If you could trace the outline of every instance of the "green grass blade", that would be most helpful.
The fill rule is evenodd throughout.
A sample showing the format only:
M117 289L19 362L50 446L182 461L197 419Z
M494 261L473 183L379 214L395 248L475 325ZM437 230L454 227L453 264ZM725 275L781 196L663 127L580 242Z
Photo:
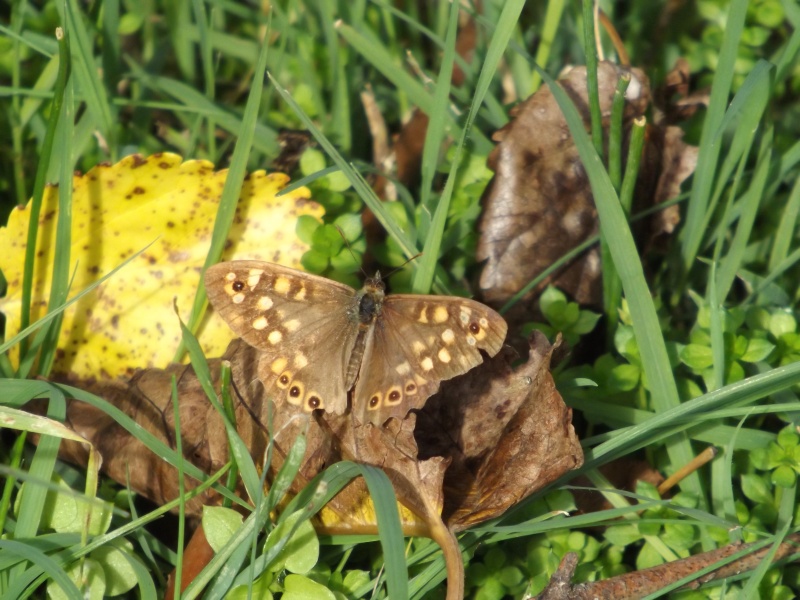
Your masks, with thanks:
M749 187L741 201L743 205L736 230L728 253L721 263L717 276L717 286L720 301L726 297L734 281L736 274L742 263L752 232L767 182L771 164L773 135L771 129L764 135L753 178Z
M454 59L458 18L460 8L458 4L451 4L450 15L442 60L433 98L429 122L425 137L421 165L420 203L425 207L430 207L430 199L433 192L433 184L440 153L445 135L445 125L447 121L451 83ZM426 228L421 228L420 232L424 237L427 233Z
M83 98L100 134L106 141L107 147L110 153L110 158L114 161L118 160L117 151L115 119L112 115L111 105L102 83L102 79L96 75L96 65L92 50L91 36L87 30L84 21L84 16L78 5L76 0L66 0L65 5L65 13L64 18L71 36L72 64L78 86L82 90Z
M547 7L542 27L541 36L537 49L534 62L542 68L546 68L566 3L564 0L551 0L547 3ZM541 78L537 70L532 73L530 88L521 92L520 97L524 98L538 90L541 84Z
M247 158L251 150L255 136L256 126L263 89L264 74L266 70L267 53L269 45L265 43L259 55L246 105L242 119L240 133L233 154L221 195L210 246L203 270L219 261L234 217L242 185L247 170ZM207 301L205 286L199 283L187 325L189 331L196 332L203 317ZM179 362L186 349L182 342L175 354L174 362Z
M734 74L734 64L738 56L738 50L748 5L748 0L732 0L729 7L724 36L719 58L712 85L709 104L703 124L698 160L694 173L694 178L684 226L679 237L684 270L688 272L695 262L705 231L706 216L721 149L720 127L725 114Z
M396 88L414 100L415 104L426 114L431 115L433 111L433 98L426 88L403 69L398 66L393 58L382 45L374 42L349 25L339 22L336 27L339 35L355 50L384 76L392 82ZM452 126L452 115L448 113L447 117Z
M56 137L56 154L61 157L59 168L59 188L55 246L56 248L53 265L53 272L48 303L48 312L55 309L67 300L70 278L70 262L72 215L72 193L75 158L70 150L73 139L74 126L73 79L69 78L66 85L62 107L63 114L59 121L59 133ZM61 328L62 312L49 326L41 348L39 373L46 376L49 372L54 360Z
M177 381L174 373L170 380L171 402L173 410L175 447L178 460L177 466L179 511L178 516L178 529L176 537L177 557L175 572L175 589L180 591L183 566L186 512L185 508L186 504L184 465L185 461L182 444L181 424L178 397Z
M9 540L0 540L0 550L18 555L40 568L47 574L48 578L56 582L64 593L72 600L82 600L83 596L64 571L63 566L43 552L35 550L30 544ZM11 599L20 598L29 594L27 577L22 577L12 579L12 584L3 597Z
M784 261L789 258L791 245L798 222L798 217L800 214L800 179L797 179L794 183L783 210L773 242L769 258L768 270L771 276Z
M487 52L478 80L471 105L458 142L448 178L434 213L429 233L426 237L418 269L415 274L412 288L415 293L428 293L432 285L436 266L439 260L439 252L461 156L467 137L485 97L498 66L512 36L525 0L510 0L505 3Z
M207 397L223 421L233 457L241 474L242 480L249 495L256 503L260 502L263 495L258 471L248 449L236 430L236 423L229 420L225 410L218 398L213 382L210 370L201 346L189 329L179 318L176 309L176 318L179 319L182 333L182 339L188 353L196 376Z
M562 88L544 72L539 72L551 90L563 112L587 173L599 215L601 228L616 266L627 299L643 367L652 396L653 405L657 412L666 412L680 405L677 388L658 317L642 268L635 242L616 193L598 155L593 150L593 146L585 131L582 119ZM667 443L667 448L672 464L676 467L688 463L694 455L685 435L678 435ZM695 493L699 499L704 497L698 475L694 474L682 482L684 489Z
M62 115L62 105L64 101L65 92L71 69L71 64L69 40L62 32L59 41L59 68L54 93L53 102L37 169L30 209L30 216L23 275L20 326L20 330L24 331L30 324L30 312L34 272L35 252L38 229L38 224L46 181L47 173L53 152L53 148L59 119ZM28 342L23 342L20 349L20 356L26 355ZM6 344L0 347L0 353L3 353L10 347ZM25 340L24 336L19 339Z
M347 178L353 186L359 196L373 213L381 224L400 246L405 255L410 258L416 255L418 250L406 231L402 229L392 216L390 212L357 170L348 162L344 158L310 118L270 73L270 79L283 100L289 105L318 142L323 149Z
M374 505L379 528L379 535L384 554L388 594L389 598L402 600L408 598L408 573L405 559L403 537L395 494L387 475L380 468L364 465L359 465L360 471L366 482Z

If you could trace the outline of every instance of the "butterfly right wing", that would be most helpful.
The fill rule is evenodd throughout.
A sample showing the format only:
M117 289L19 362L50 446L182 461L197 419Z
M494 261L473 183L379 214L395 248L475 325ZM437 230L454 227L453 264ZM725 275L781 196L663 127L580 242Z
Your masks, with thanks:
M279 406L284 402L300 407L307 412L320 408L340 415L347 409L346 371L358 333L358 323L351 317L356 292L348 286L320 277L278 265L259 261L233 261L212 266L206 271L205 282L209 300L214 308L238 336L261 351L258 374L268 394Z
M487 306L468 298L402 294L394 294L386 297L382 307L382 313L366 341L361 370L356 384L353 405L354 414L360 422L381 425L390 417L404 418L409 410L421 408L429 397L438 390L440 382L465 373L483 362L483 352L492 357L500 351L507 333L507 324L503 317Z

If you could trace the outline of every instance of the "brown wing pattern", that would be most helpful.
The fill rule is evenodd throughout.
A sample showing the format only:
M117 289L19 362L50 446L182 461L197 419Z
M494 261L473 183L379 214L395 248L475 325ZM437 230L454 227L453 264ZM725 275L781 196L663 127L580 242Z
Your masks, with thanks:
M371 422L379 425L392 416L403 418L409 410L423 406L428 397L437 390L440 382L464 373L482 362L481 351L493 356L501 349L507 330L507 324L499 314L484 305L469 299L441 296L391 295L384 301L381 314L367 338L360 374L355 389L353 410L362 423Z
M275 264L258 261L235 261L212 266L206 271L205 281L209 299L214 308L238 336L263 352L260 364L259 375L268 392L278 404L287 402L309 411L319 408L338 414L344 413L347 406L347 391L344 387L345 372L358 332L358 324L347 315L355 302L355 290L343 284Z

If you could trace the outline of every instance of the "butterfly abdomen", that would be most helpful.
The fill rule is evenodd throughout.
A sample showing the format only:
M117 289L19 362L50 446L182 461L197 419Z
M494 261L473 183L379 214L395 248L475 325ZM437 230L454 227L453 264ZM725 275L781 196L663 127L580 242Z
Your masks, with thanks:
M377 321L381 313L385 294L383 284L378 273L375 278L368 279L363 289L356 294L356 303L348 312L349 318L358 322L359 326L358 334L348 362L345 380L345 386L348 391L354 386L361 366L367 339L370 330Z

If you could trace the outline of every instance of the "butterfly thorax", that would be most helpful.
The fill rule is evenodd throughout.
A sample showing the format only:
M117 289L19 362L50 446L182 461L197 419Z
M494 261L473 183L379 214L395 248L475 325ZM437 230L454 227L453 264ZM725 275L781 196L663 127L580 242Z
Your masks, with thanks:
M385 287L378 271L375 276L366 280L362 289L357 293L358 303L358 319L362 330L368 328L377 318L380 315L385 294Z

